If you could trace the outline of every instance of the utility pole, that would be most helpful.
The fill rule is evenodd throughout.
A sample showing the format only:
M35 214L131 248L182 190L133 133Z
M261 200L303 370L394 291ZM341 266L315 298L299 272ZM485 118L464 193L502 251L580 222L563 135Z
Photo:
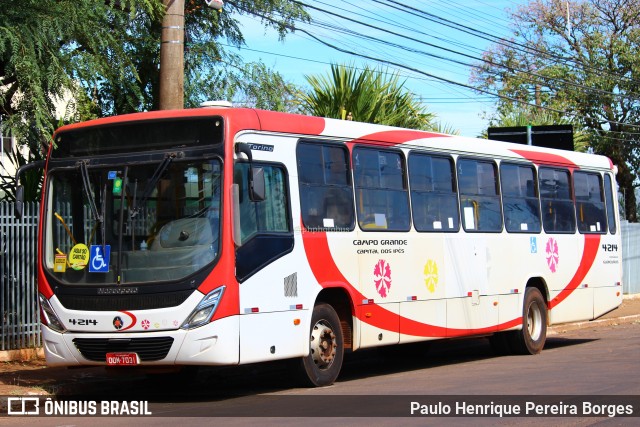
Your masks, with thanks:
M166 10L162 25L160 60L160 83L159 106L160 110L179 109L184 109L184 0L163 0Z

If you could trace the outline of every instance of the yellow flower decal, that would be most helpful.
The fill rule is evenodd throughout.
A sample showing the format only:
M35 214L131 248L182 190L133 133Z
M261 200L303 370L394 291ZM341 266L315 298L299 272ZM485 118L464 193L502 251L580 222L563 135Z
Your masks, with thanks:
M438 267L436 262L430 259L427 262L424 268L425 283L429 292L434 293L436 289L438 282Z

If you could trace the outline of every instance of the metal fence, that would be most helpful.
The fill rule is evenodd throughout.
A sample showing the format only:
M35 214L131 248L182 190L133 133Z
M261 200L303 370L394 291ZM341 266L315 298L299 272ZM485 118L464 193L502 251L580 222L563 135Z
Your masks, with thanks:
M626 221L621 221L622 247L623 283L623 292L626 294L635 294L640 293L640 223L630 223Z
M36 276L38 208L38 203L25 203L23 219L15 220L13 213L14 204L2 202L0 206L0 312L2 323L0 329L0 350L11 350L27 348L40 347L41 343Z

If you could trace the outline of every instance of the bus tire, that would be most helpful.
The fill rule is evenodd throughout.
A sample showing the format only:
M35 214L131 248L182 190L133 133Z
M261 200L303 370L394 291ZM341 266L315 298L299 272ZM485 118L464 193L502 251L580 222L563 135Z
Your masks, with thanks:
M523 323L521 330L511 332L509 343L511 350L516 354L537 354L541 352L545 344L547 328L547 307L544 299L538 288L530 287L525 290L522 319Z
M334 309L330 305L322 303L315 306L313 310L309 342L309 354L301 358L300 365L300 376L303 384L308 386L319 387L333 384L340 372L343 360L344 350L344 341L339 318Z

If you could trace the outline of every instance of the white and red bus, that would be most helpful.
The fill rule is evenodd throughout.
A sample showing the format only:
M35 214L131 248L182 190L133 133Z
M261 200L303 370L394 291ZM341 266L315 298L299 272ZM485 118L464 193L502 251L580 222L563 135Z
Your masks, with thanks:
M239 108L204 108L125 115L61 127L56 133L46 163L39 236L38 284L46 359L49 365L166 366L197 365L232 365L298 357L301 377L312 386L332 384L340 372L344 351L462 336L487 336L500 351L535 354L543 349L548 325L596 318L621 304L621 249L614 166L606 157L339 120Z

